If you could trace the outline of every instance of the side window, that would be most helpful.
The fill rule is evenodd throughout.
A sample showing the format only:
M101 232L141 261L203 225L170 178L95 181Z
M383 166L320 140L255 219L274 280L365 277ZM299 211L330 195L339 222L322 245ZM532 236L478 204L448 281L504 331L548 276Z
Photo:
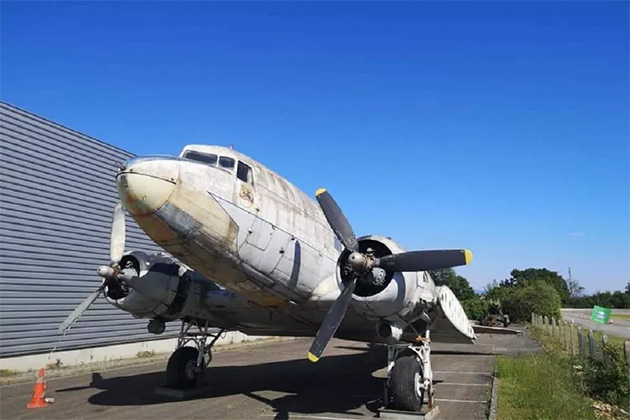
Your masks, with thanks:
M212 166L216 166L217 162L217 155L213 154L207 154L194 151L187 151L184 156L184 158L204 163Z
M240 161L238 162L237 173L237 178L244 182L248 183L253 184L253 179L252 170L249 166L244 163Z
M235 164L235 160L232 158L224 156L220 156L222 157L219 157L219 167L232 171L234 168Z

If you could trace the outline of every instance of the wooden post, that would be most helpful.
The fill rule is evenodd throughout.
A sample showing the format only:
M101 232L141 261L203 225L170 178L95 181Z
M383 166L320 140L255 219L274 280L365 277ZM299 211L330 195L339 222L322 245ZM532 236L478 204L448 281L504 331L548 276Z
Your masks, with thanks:
M594 337L593 330L589 329L588 336L589 344L589 348L590 358L593 359L597 359L597 345L596 341Z
M578 350L579 357L584 357L586 353L585 342L583 334L582 329L583 328L579 327L577 329Z
M630 388L630 341L627 341L627 339L624 343L624 349L626 360L628 372L629 384L629 390Z
M575 355L574 342L573 338L574 336L574 332L573 334L574 328L573 324L570 324L570 328L569 335L570 333L569 339L570 337L570 343L571 355Z
M554 337L555 333L556 320L553 316L551 319L551 334L552 338Z
M544 316L543 317L543 325L545 332L547 329L548 321L548 317L546 315Z
M608 342L608 336L605 334L603 334L602 339L602 360L605 365L609 365L610 363L610 359L608 350L607 346Z

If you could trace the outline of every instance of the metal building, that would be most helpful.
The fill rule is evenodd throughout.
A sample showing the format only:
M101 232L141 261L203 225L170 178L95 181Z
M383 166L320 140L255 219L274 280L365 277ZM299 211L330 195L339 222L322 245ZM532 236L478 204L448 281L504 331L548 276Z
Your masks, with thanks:
M0 357L49 352L62 336L56 331L60 323L79 303L100 285L101 279L96 274L97 266L109 263L109 240L112 211L116 202L115 169L133 154L42 118L0 101ZM158 338L146 331L147 320L136 319L112 306L100 297L66 335L57 350L126 343ZM127 250L161 251L137 226L131 217L127 217ZM177 326L171 326L160 338L174 337Z

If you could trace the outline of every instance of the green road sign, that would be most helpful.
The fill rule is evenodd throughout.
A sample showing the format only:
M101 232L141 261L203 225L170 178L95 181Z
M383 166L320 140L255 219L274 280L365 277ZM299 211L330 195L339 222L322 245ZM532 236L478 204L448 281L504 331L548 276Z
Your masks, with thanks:
M602 307L595 305L592 312L591 319L595 322L606 324L609 322L611 314L611 310L607 308Z

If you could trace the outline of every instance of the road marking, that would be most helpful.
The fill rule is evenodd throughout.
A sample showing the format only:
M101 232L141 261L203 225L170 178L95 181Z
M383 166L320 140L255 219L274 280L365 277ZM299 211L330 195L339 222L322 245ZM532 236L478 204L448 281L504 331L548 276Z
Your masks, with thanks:
M296 414L291 412L287 412L288 415L290 415L290 418L303 418L319 420L356 420L354 419L343 417L334 417L322 416L306 415ZM261 416L265 417L275 417L279 414L277 413L276 413L272 415L270 414L265 414Z
M484 372L469 372L451 371L433 371L434 374L468 374L485 375L492 376L492 373Z
M487 403L487 401L483 400L465 400L447 399L435 399L435 401L444 402L466 403Z
M491 383L485 383L481 384L477 383L460 383L442 382L438 382L434 384L435 386L442 385L464 386L487 386Z

